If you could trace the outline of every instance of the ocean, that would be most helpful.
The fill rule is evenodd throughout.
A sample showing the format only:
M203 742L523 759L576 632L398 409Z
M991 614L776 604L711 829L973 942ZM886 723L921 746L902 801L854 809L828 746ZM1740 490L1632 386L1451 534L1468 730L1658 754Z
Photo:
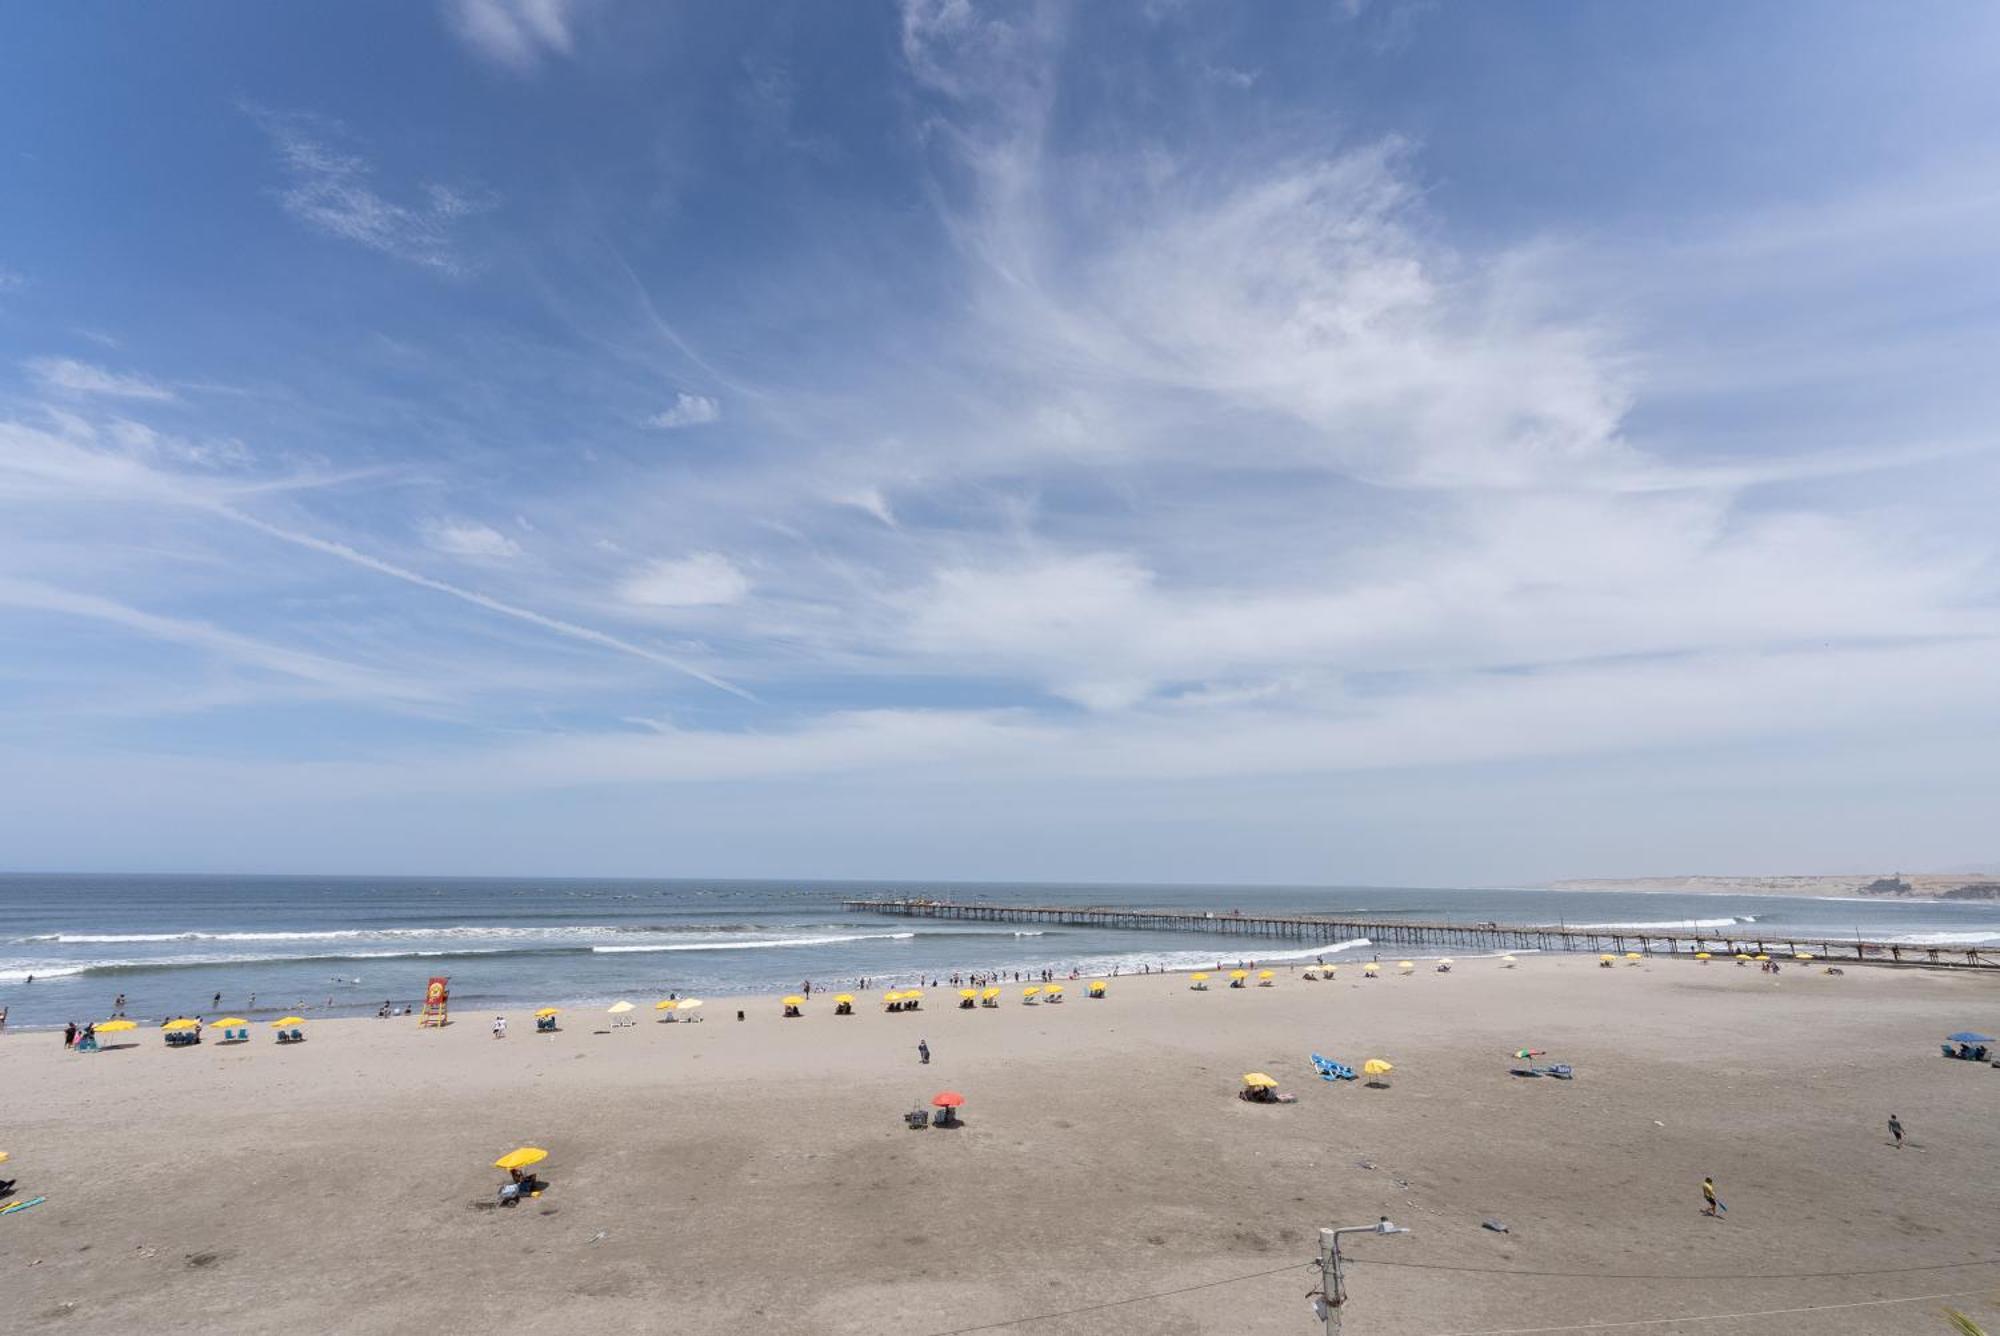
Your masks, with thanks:
M1635 893L1342 887L836 882L698 880L370 878L267 876L0 874L0 998L12 1028L105 1018L121 992L135 1020L181 1015L371 1015L384 1003L416 1006L431 975L449 976L454 1010L468 1014L526 1005L600 1005L623 997L643 1006L670 993L710 997L879 981L878 987L969 973L1198 967L1253 956L1260 961L1366 958L1375 953L1365 942L1298 943L1203 934L957 923L844 913L843 898L924 896L1032 903L1367 915L1371 917L1688 930L1753 924L1767 934L1951 944L2000 944L2000 904Z

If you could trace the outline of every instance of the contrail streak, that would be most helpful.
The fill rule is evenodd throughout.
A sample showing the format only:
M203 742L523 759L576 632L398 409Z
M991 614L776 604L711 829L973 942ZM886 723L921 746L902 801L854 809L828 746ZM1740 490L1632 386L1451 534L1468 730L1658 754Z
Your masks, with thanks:
M420 573L380 559L344 544L278 526L225 505L211 506L212 511L274 539L342 560L348 563L450 597L581 642L602 646L673 669L708 685L749 701L758 700L751 692L674 657L595 629L552 617Z

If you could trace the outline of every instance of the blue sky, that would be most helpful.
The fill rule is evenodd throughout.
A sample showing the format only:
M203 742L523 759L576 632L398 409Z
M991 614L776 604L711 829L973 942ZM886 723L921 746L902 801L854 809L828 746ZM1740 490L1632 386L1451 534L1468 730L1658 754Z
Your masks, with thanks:
M1996 562L2000 205L1993 11L1975 7L1297 3L643 5L612 0L448 0L444 3L29 9L0 57L0 858L15 868L1503 883L1573 875L1958 867L2000 856L2000 562Z

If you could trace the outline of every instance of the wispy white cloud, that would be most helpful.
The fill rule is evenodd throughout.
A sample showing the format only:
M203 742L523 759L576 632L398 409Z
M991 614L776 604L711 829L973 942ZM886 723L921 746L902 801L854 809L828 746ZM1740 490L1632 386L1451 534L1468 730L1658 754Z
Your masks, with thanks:
M522 549L518 542L488 525L470 520L434 519L424 526L425 543L434 550L451 555L486 560L507 560L521 555Z
M619 585L619 595L625 602L650 607L703 607L722 606L740 602L752 588L749 579L733 562L715 552L698 552L682 558L655 560L630 573Z
M18 271L0 265L0 293L24 287L26 283L26 277Z
M286 212L309 228L439 272L459 275L471 266L462 251L458 225L468 217L492 209L496 199L487 191L426 181L416 188L413 202L397 202L380 193L371 182L376 169L364 156L338 146L348 133L338 121L306 113L287 113L247 104L243 109L268 134L290 183L277 194Z
M569 56L574 49L573 24L581 5L578 0L442 0L447 23L455 33L482 57L520 72L531 70L547 56Z
M197 647L235 663L292 678L340 696L363 700L434 701L435 693L411 680L234 632L200 620L160 615L102 596L0 575L0 607L51 613L109 624L154 639Z
M672 407L648 417L647 426L668 430L713 423L721 417L721 406L715 398L679 392Z
M144 376L112 372L100 366L70 358L39 357L27 360L23 365L46 387L74 395L99 396L140 400L167 401L177 397L171 388Z

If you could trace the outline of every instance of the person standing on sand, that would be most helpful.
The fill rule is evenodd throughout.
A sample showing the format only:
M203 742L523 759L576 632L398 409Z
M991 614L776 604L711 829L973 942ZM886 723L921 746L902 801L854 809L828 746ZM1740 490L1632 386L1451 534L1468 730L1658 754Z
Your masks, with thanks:
M930 1063L931 1055L928 1047L927 1040L920 1038L918 1049L921 1065L927 1065Z
M114 1016L123 1016L127 1005L126 996L121 991L115 999L113 1013Z
M1900 1149L1904 1141L1904 1130L1897 1115L1891 1113L1888 1122L1888 1129L1892 1137L1895 1146Z
M1703 1177L1701 1189L1705 1204L1702 1214L1717 1217L1726 1212L1726 1205L1720 1201L1712 1177Z
M64 1032L65 1049L73 1047L79 1030L74 1020L67 1022Z
M492 1026L492 1033L494 1038L499 1039L504 1038L506 1033L506 1017L497 1014Z

